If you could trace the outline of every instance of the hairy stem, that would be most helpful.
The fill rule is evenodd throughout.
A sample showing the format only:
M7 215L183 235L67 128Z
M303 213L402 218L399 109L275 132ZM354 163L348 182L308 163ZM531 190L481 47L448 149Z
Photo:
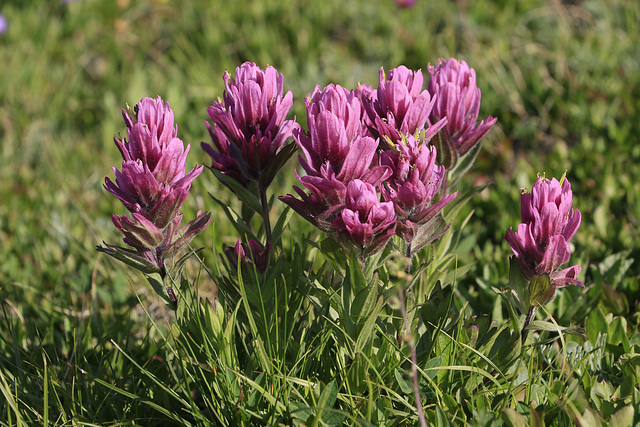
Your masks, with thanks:
M525 341L528 333L528 331L526 328L530 323L535 315L537 306L530 306L529 310L525 319L521 333L521 340L523 345Z
M404 290L399 287L398 290L398 294L400 302L400 307L403 320L405 326L406 336L408 338L408 343L410 347L411 357L411 374L417 411L421 426L426 427L427 425L421 401L418 379L417 358L416 347L411 334L410 326L407 315L404 296Z

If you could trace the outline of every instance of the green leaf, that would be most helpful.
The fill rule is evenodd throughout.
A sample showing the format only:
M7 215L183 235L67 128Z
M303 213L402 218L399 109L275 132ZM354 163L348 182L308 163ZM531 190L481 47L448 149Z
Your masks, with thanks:
M98 246L95 248L99 251L107 254L146 274L150 274L158 271L158 267L148 260L138 252L127 248L105 244L105 246Z
M212 199L222 208L226 215L229 220L236 230L237 233L242 236L246 236L250 239L259 240L255 234L251 230L250 226L246 224L238 214L225 203L218 199L210 193L209 194Z
M634 408L630 405L621 408L616 411L611 417L609 421L609 427L627 427L632 425L634 420L635 414Z
M436 147L437 153L437 161L439 165L443 165L447 171L451 170L458 163L458 154L456 148L452 139L446 128L444 128L434 136L431 143Z
M443 410L438 406L436 406L436 414L437 426L440 427L446 427L451 426L451 424L449 420L450 416L447 416Z
M418 229L413 241L411 243L411 255L416 253L425 246L442 236L447 230L449 226L439 213L426 223L417 227Z
M504 408L502 414L502 418L506 425L510 427L528 427L529 425L525 417L513 409L511 408Z
M155 272L157 273L143 274L147 280L152 286L157 295L161 297L161 298L169 308L176 309L174 302L170 299L167 293L167 289L159 272Z
M604 298L604 304L611 309L614 315L623 315L629 312L629 306L628 301L624 293L619 292L615 290L613 286L606 282L602 282L603 293L602 295Z
M175 291L179 293L178 303L176 310L176 319L180 321L195 321L197 324L197 320L191 318L190 313L198 313L200 306L194 291L186 278L181 281L180 289ZM193 331L190 327L187 331Z
M481 141L473 147L466 153L462 156L458 158L458 162L449 173L449 186L453 187L471 167L475 161L482 147L482 141Z
M261 398L261 394L258 388L253 388L247 400L247 406L250 408L255 408L259 402ZM267 375L263 372L256 377L255 382L258 385L263 389L266 389L267 385Z
M259 184L261 187L266 189L271 183L277 173L291 157L294 154L298 147L297 143L290 143L287 145L282 146L277 154L270 159L266 169L262 171L259 180Z
M440 356L436 356L436 357L429 359L425 365L424 369L426 374L428 378L434 379L439 371L433 369L442 366L442 357Z
M530 418L529 423L529 427L544 427L545 425L544 420L532 405L529 406L530 413L529 418Z
M526 313L528 310L528 291L529 281L524 276L521 271L516 256L510 256L509 279L510 285L515 294L516 302L522 313Z
M419 315L422 320L429 330L436 328L439 325L444 323L450 308L452 290L451 287L445 287L444 289L433 292L428 301L422 305L419 311Z
M350 314L353 320L357 323L359 323L359 319L364 319L370 315L375 305L378 294L377 288L369 287L364 287L355 297L351 305Z
M329 425L335 425L335 414L332 410L338 395L338 389L335 381L331 381L323 390L318 399L317 405L316 420L322 419L323 422L328 422L325 420L330 420Z
M607 340L608 344L617 345L622 345L623 350L628 353L630 350L630 345L627 333L627 322L626 318L622 317L616 317L608 326L608 333Z
M189 258L194 255L202 252L205 248L199 248L190 250L179 258L179 259L174 262L168 263L165 264L172 264L168 267L169 275L173 277L177 277L179 276L184 265Z
M357 294L368 286L363 274L361 265L357 257L356 251L352 250L349 257L348 273L350 277L351 281L351 285L353 289L354 294Z
M377 320L384 303L382 296L380 296L377 301L377 303L371 312L371 313L362 326L355 344L355 351L360 352L364 351L365 347L369 342ZM371 347L368 349L371 350Z
M336 272L340 272L344 270L346 266L346 259L345 254L342 248L336 241L329 237L328 237L320 242L320 249L325 256L329 263Z
M395 368L394 373L395 377L402 392L409 395L413 393L413 386L409 374L400 368ZM436 375L438 371L434 371L434 375Z
M450 222L454 220L457 216L461 210L471 198L480 193L491 184L485 184L483 185L477 186L463 193L458 193L455 199L448 204L446 208L443 216L446 222Z
M529 283L528 290L529 299L528 300L529 306L543 306L552 301L555 294L555 288L552 283L548 274L544 273L545 274L535 275Z
M272 236L273 244L276 245L280 240L285 227L289 222L294 212L288 207L286 207L279 217L274 227L272 232Z
M262 211L262 207L257 197L249 191L241 184L234 179L228 176L223 174L215 168L211 168L211 170L218 180L219 180L229 188L243 203L245 205L255 212L261 215Z
M528 326L524 329L530 330L534 330L554 332L564 332L564 333L581 335L584 333L583 329L575 325L567 327L558 326L553 323L544 321L535 320L530 322Z
M593 345L596 345L596 341L599 335L608 333L608 324L602 311L600 307L596 307L589 315L586 322L586 331L589 342Z
M495 362L498 367L504 372L520 357L521 351L521 338L520 331L516 330L515 331L505 327L497 336L489 352L488 357Z
M313 414L313 410L308 404L295 401L292 401L288 403L291 408L291 415L295 418L304 422L306 422Z
M511 324L511 329L515 331L515 330L519 330L520 326L519 320L510 302L506 297L507 303L507 307L509 315L509 320ZM535 315L535 310L534 313Z

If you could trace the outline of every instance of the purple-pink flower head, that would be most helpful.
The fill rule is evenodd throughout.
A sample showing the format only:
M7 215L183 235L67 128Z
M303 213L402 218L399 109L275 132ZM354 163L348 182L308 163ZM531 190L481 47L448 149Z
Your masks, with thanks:
M327 168L334 172L338 180L345 182L362 177L370 168L378 146L378 141L368 136L364 136L366 128L362 120L362 111L361 102L354 92L337 85L331 84L322 90L317 85L313 92L306 99L308 135L301 129L297 129L293 132L294 138L303 153L299 157L302 166L309 175L320 176L322 167Z
M263 247L259 242L251 238L248 245L242 244L241 240L237 240L235 247L227 247L223 250L233 269L237 269L239 260L244 272L247 268L255 266L256 270L260 273L264 273L268 265L269 257L269 252L272 246L272 242L267 242L267 245Z
M391 171L388 167L377 165L377 157L378 141L366 135L367 131L362 118L362 108L359 96L353 91L349 91L337 85L331 84L322 90L318 87L306 98L308 133L298 128L293 133L294 139L303 152L298 157L307 175L301 177L295 174L311 195L297 187L293 187L300 199L290 195L279 198L302 216L320 229L327 231L333 230L333 218L344 203L348 183L357 179L376 186L390 175Z
M287 92L283 97L283 77L275 68L270 66L263 70L254 63L246 62L236 69L235 80L226 71L224 75L225 89L222 101L214 101L207 111L213 125L207 124L215 149L203 142L202 147L213 158L213 167L241 182L247 179L258 180L262 172L267 168L297 125L294 120L285 120L292 103L292 92ZM242 181L237 176L242 176Z
M294 185L294 189L300 199L291 195L282 196L278 198L288 205L304 218L320 229L329 232L334 230L333 223L334 217L344 205L349 180L342 181L338 179L333 171L326 165L323 165L319 175L306 175L301 177L295 172L296 176L299 180L311 194L307 193L302 189ZM362 175L362 181L376 187L391 174L391 170L385 166L375 166Z
M560 268L569 261L571 253L569 242L579 227L581 220L581 214L579 210L572 208L572 195L571 186L567 178L563 177L560 182L554 178L549 180L540 176L536 181L530 194L523 190L521 197L521 213L522 223L518 225L517 231L510 229L505 238L509 243L517 259L520 270L525 278L530 280L537 275L548 274L554 287L558 288L573 284L580 286L585 286L576 278L582 267L577 265L562 269Z
M113 224L123 233L125 243L135 248L144 259L163 272L164 262L185 248L195 235L204 229L210 222L211 213L199 211L195 220L180 228L182 215L179 211L189 191L192 181L201 173L203 166L197 166L186 174L186 158L189 150L177 136L177 128L174 123L174 115L168 104L159 97L157 99L143 98L132 110L123 110L123 115L127 130L128 139L114 137L115 143L124 159L120 170L114 167L115 183L109 178L105 178L105 189L118 197L130 212L133 220L125 216L112 215ZM117 248L106 245L109 249L101 248L117 257L131 261L131 256Z
M374 136L378 136L384 141L385 136L393 142L400 141L401 135L414 135L419 131L423 130L435 101L430 95L428 90L423 90L423 78L421 70L413 71L404 66L400 66L386 73L381 69L379 75L379 83L377 91L365 99L365 108L373 127L371 131ZM443 120L430 127L426 132L425 139L430 140L444 125L447 120Z
M184 152L184 147L177 147L183 143L178 139L175 143L173 140L177 138L177 127L174 123L174 116L169 104L164 102L160 97L156 99L144 98L134 106L133 112L129 109L121 111L127 128L128 143L125 139L114 138L116 145L125 161L141 160L143 164L147 165L151 171L155 170L163 156L163 151L171 144L170 150L175 150L181 148ZM166 168L161 166L157 171L164 173ZM185 159L187 153L182 153Z
M466 62L451 58L447 60L440 58L435 66L429 65L428 69L431 76L428 89L431 94L437 100L431 111L429 119L433 123L444 118L448 120L445 129L452 141L459 155L465 154L474 146L491 130L497 119L490 116L478 123L481 95L481 91L476 85L476 77L475 70L468 66Z
M123 115L127 129L128 140L115 137L115 143L123 157L122 172L113 167L116 178L115 184L110 178L105 178L105 188L121 200L124 205L133 213L142 214L160 228L164 228L177 213L188 193L191 183L202 171L203 166L198 166L186 174L186 159L190 146L185 147L182 141L176 137L177 129L174 124L173 111L159 97L155 100L145 97L135 106L133 115L130 111L123 110Z
M380 164L387 166L394 172L381 187L384 200L393 202L398 219L403 222L408 220L415 224L425 224L441 211L443 207L454 199L458 193L446 195L434 204L431 203L439 190L446 172L444 167L436 165L437 152L435 148L417 140L412 136L408 136L392 146L390 150L380 153Z
M344 209L340 213L335 219L333 225L338 231L338 236L343 244L347 242L359 249L361 258L372 255L383 249L390 238L394 235L396 218L392 202L379 203L379 197L374 186L366 182L356 179L347 185Z

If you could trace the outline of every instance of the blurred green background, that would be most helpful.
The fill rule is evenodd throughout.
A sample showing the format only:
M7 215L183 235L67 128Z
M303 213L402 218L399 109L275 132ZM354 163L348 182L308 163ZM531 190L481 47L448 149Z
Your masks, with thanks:
M476 264L458 286L469 299L490 285L505 285L509 248L503 237L508 228L518 224L520 187L531 187L538 173L559 177L566 171L574 191L574 206L583 212L583 225L574 239L573 261L581 262L587 288L613 268L617 273L606 277L615 301L601 300L606 310L628 317L631 328L637 328L640 267L639 201L640 121L640 5L636 0L474 1L417 0L415 7L403 10L390 0L270 0L211 1L87 0L65 3L57 1L5 0L0 7L10 26L0 37L0 286L3 317L17 320L25 335L2 340L23 351L51 347L47 357L59 357L60 366L71 357L79 331L100 343L129 338L143 358L153 353L153 345L145 341L149 322L141 315L135 292L150 292L142 277L97 253L94 245L121 240L109 217L125 209L102 188L103 179L122 163L112 137L125 131L120 110L146 96L162 96L174 109L179 136L192 147L188 166L210 163L198 145L207 139L206 109L223 91L222 74L245 61L274 66L285 76L285 89L294 92L293 114L305 125L304 96L318 84L336 83L352 89L359 82L376 85L379 67L388 70L401 64L422 70L428 83L427 65L442 57L462 58L475 68L482 97L481 117L496 116L499 122L485 141L480 156L462 186L494 183L468 205L476 211L465 231L468 236L462 257ZM215 227L199 238L201 245L210 247L213 241L231 243L234 234L206 193L225 191L206 170L197 180L183 210L187 219L199 208L214 210ZM289 193L294 179L284 173L273 193ZM300 218L294 218L292 230L312 231ZM489 299L471 305L478 311L491 310Z

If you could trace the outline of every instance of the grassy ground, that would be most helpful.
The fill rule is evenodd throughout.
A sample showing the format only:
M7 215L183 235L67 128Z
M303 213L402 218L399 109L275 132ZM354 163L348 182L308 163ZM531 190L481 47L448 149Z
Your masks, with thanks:
M141 276L96 252L95 245L120 239L109 218L123 209L101 186L120 159L112 135L124 132L120 110L144 97L160 95L172 104L182 139L192 145L190 165L208 162L198 143L208 138L204 123L210 102L223 93L221 74L247 60L272 65L285 75L285 88L294 92L294 114L304 122L304 96L317 84L337 83L352 88L359 82L376 84L378 69L401 65L424 70L441 56L462 58L475 68L483 95L481 114L499 118L464 186L493 183L467 206L475 211L464 232L459 258L470 270L453 285L455 305L471 316L487 314L500 325L509 315L492 288L507 286L509 247L503 238L508 227L518 224L520 187L531 187L538 172L558 177L566 170L574 191L574 206L583 212L583 225L574 239L573 261L581 262L586 290L566 289L548 308L560 325L585 327L587 337L573 336L564 346L550 333L548 344L534 348L526 369L544 378L522 389L504 389L509 404L495 403L438 374L440 389L456 403L428 406L430 420L518 426L523 417L549 424L640 422L632 407L640 403L639 322L640 234L638 230L640 163L640 5L635 1L418 1L414 9L398 9L392 1L289 0L224 2L186 1L84 0L68 4L23 0L3 2L0 11L9 21L9 30L0 36L0 386L0 421L1 425L139 423L145 425L202 423L213 414L184 411L185 407L208 407L190 395L183 379L189 370L175 362L168 332L171 318ZM211 246L235 242L234 231L206 193L227 194L206 170L196 183L183 211L188 218L200 207L214 211L215 226L198 239L212 259ZM354 404L340 384L326 382L316 398L338 395L342 412ZM292 217L291 234L315 232L299 218ZM277 182L276 194L288 193L293 179L284 175ZM203 293L213 288L208 279L202 279ZM466 398L472 410L456 410ZM399 424L416 422L407 415ZM332 421L318 416L319 424Z

